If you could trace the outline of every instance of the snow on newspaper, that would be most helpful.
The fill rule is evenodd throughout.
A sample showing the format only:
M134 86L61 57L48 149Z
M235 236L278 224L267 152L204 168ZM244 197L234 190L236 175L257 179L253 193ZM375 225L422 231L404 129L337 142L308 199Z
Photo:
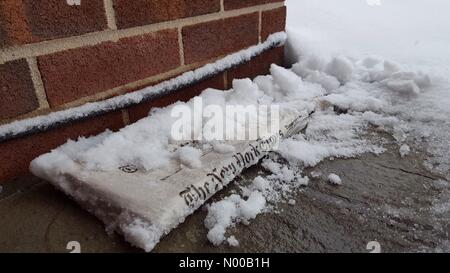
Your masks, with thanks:
M216 193L222 189L244 170L255 164L277 146L280 139L288 137L299 132L306 126L307 118L314 108L313 104L306 103L303 97L311 95L303 92L287 94L276 84L277 72L291 72L280 67L272 66L272 76L262 76L254 82L248 79L235 81L231 90L223 91L208 89L201 94L205 104L226 106L237 101L246 105L259 105L263 100L269 105L280 105L277 130L258 138L247 140L222 141L217 145L194 140L173 142L169 140L174 121L170 114L175 107L186 105L194 109L198 97L186 103L179 102L171 106L153 111L150 116L128 126L117 132L108 131L97 136L70 141L49 153L39 157L31 163L30 170L37 176L43 178L74 199L84 208L99 218L106 224L108 232L119 232L130 243L147 251L151 251L159 241ZM271 85L270 91L261 91L262 82L266 82L265 87Z

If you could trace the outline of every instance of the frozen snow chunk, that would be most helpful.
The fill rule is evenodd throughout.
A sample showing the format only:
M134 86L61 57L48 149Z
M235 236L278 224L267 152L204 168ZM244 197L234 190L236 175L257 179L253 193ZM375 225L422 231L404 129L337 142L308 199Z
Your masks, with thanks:
M425 88L431 86L432 83L430 78L427 74L420 72L416 74L414 78L415 83L421 88Z
M247 79L236 79L232 81L233 87L233 92L229 93L229 97L228 104L243 105L256 104L259 93L259 89L257 85L250 80L251 79L245 78Z
M312 167L316 165L324 159L332 154L332 151L328 148L319 144L315 144L304 141L299 141L291 139L287 139L281 143L278 152L284 157L289 160L296 160L302 163L307 167Z
M340 177L337 175L333 173L329 175L328 178L329 183L330 183L334 185L342 185L342 181Z
M270 70L272 76L274 81L285 95L290 95L288 94L299 92L299 90L302 85L302 79L293 72L277 65L276 64L272 64Z
M331 76L319 71L314 71L305 78L305 80L312 83L316 83L322 86L328 92L336 89L340 87L340 83L335 77Z
M403 157L404 157L410 154L411 150L409 146L406 144L404 144L400 147L399 152L402 158Z
M362 60L362 65L367 68L373 68L382 62L383 61L379 58L374 56L369 56Z
M310 179L309 178L308 176L302 177L301 178L300 176L296 178L296 181L298 185L304 186L308 186L309 184Z
M289 205L294 206L296 204L296 200L292 199L291 198L288 202Z
M384 64L384 72L390 75L394 73L399 72L401 69L400 65L394 62L390 61L385 61Z
M420 93L420 89L418 85L412 80L393 79L386 82L386 86L391 90L394 91L403 95L416 95Z
M236 236L230 236L227 240L228 244L232 247L238 247L239 245L239 241L234 237Z
M335 57L327 66L325 72L329 73L328 74L337 78L341 84L344 84L350 81L352 78L354 67L352 61L345 57L341 56L339 57Z
M415 95L420 93L422 88L428 88L431 84L431 80L428 75L421 72L417 73L411 72L406 72L400 71L392 74L389 78L384 81L387 87L393 91L400 92L398 93L410 95Z
M294 64L292 68L292 71L303 78L307 77L310 74L314 72L322 72L326 66L326 62L325 59L319 57L314 55L311 55L302 60L298 63Z
M350 109L356 111L378 111L382 109L385 105L384 101L374 97L370 96L366 91L357 89L352 89L340 94L336 93L331 94L323 98L323 101L327 102L342 109Z
M253 219L266 208L266 200L260 191L252 191L247 200L242 199L238 194L234 194L218 202L211 204L208 208L208 214L205 219L205 227L209 229L207 236L208 240L216 246L220 245L225 239L226 229L240 222L247 224L249 220Z
M315 55L311 55L307 57L304 62L302 62L306 68L307 68L314 71L323 71L326 66L326 61L325 59Z
M264 177L258 176L253 180L252 187L253 189L258 190L262 192L263 192L271 188L270 182L263 178Z
M196 148L188 146L184 146L178 150L178 154L180 162L184 165L190 168L197 169L201 168L202 164L201 161L202 151Z
M225 239L225 235L226 229L234 224L233 221L237 218L238 214L238 209L236 205L242 198L238 195L234 194L218 202L211 204L208 208L208 213L204 221L205 227L209 230L207 236L208 240L214 245L219 246Z
M139 219L135 219L131 224L127 225L123 225L122 229L126 240L135 246L139 247L143 249L147 252L150 252L156 245L160 240L163 233L160 229L154 226L150 225Z
M322 86L312 83L308 82L304 82L299 76L292 71L281 67L274 64L272 64L271 69L272 77L275 84L277 88L277 91L273 97L278 100L281 99L287 102L293 99L297 99L301 100L310 101L314 98L324 95L325 91Z
M262 212L266 206L266 200L262 194L258 191L254 191L249 196L247 201L241 201L240 204L240 215L244 221L246 221L257 218L255 217Z
M276 87L275 86L273 79L271 75L266 75L268 76L259 76L254 79L254 83L258 86L260 90L264 92L267 96L274 97L274 96L278 91Z

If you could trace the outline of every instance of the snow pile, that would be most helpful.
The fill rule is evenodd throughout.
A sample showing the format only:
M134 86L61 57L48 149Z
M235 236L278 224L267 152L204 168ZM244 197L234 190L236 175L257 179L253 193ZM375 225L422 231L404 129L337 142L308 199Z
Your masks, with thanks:
M337 175L333 173L329 175L328 178L329 183L330 183L334 185L342 185L342 181L340 177Z
M222 154L227 154L235 152L235 150L234 146L224 143L216 143L212 145L215 152Z
M185 146L179 149L178 150L178 154L180 162L190 168L194 168L197 169L201 168L202 164L201 160L200 160L202 153L202 151L196 148L194 148L189 146Z
M288 162L280 163L272 160L264 161L262 165L274 174L268 176L255 178L250 186L241 186L241 194L244 198L253 192L261 192L266 200L267 206L263 212L268 212L280 202L295 204L295 200L291 198L299 187L292 186L292 181L300 181L300 185L307 185L308 178L302 178L303 168L315 166L325 159L356 157L364 153L380 154L384 152L381 139L374 138L370 131L383 131L389 133L398 143L400 156L405 157L412 151L406 141L424 145L429 156L423 164L432 171L449 177L450 159L450 89L447 81L435 76L433 77L419 70L413 71L405 66L378 56L369 56L358 58L343 55L329 56L317 53L308 46L309 41L301 40L309 35L306 32L298 36L290 35L288 39L288 56L293 64L291 71L277 68L271 70L272 77L276 76L278 80L265 77L254 81L264 90L280 90L280 94L288 97L295 93L295 88L311 94L311 98L306 94L300 95L304 100L316 103L315 112L310 118L306 130L302 133L281 141L277 153ZM328 181L333 184L342 185L342 179L334 174L329 174ZM448 205L448 201L434 204L437 212L445 212ZM318 173L312 177L323 175ZM305 88L306 83L312 84ZM282 98L274 96L275 100Z
M401 156L401 157L405 157L409 155L411 151L410 147L406 144L404 144L400 147L399 152Z
M256 216L264 210L266 204L266 200L260 192L254 191L245 200L239 195L234 194L218 202L214 203L208 207L208 214L205 220L205 226L209 229L207 237L214 245L220 245L224 240L228 240L229 244L236 245L236 239L233 237L225 238L226 229L229 227L241 222L245 224L250 220L256 218Z
M227 229L241 223L247 224L259 214L275 211L278 203L283 202L289 202L292 206L296 201L291 199L292 195L300 188L309 184L309 177L301 177L299 170L292 170L293 167L283 164L277 162L277 157L273 154L273 158L265 159L262 164L265 169L271 173L265 177L259 176L254 179L251 184L240 187L241 194L233 194L219 201L207 206L208 212L205 222L205 227L209 230L207 237L210 242L217 246L226 241L232 246L236 246L234 236L226 237Z
M388 116L395 117L398 121L386 128L389 133L394 134L400 146L407 140L416 146L423 146L427 156L425 166L431 171L449 178L450 164L450 107L450 81L448 80L450 57L449 50L450 38L434 34L450 32L447 11L450 7L450 1L434 1L430 3L419 0L406 0L384 1L380 7L369 6L365 1L349 0L344 4L331 0L288 0L288 34L287 55L290 64L295 64L293 70L307 80L321 84L330 94L324 99L339 108L352 111L371 111ZM352 80L345 85L337 87L337 72ZM348 64L346 69L338 69L336 63L343 59ZM351 76L349 67L354 67ZM329 71L333 66L337 71ZM398 138L402 130L402 139Z
M295 161L301 164L305 167L313 167L326 158L350 157L354 157L363 153L371 152L377 154L384 152L383 148L361 137L361 134L368 128L369 124L368 120L365 115L356 112L354 115L344 114L339 115L330 109L314 113L311 118L304 134L300 134L284 141L280 145L278 152L285 158L290 161Z
M344 5L331 0L288 0L288 25L290 25L286 56L293 69L289 71L277 68L271 70L273 79L265 77L254 80L260 88L267 91L280 90L279 95L273 97L275 101L283 96L290 96L298 90L305 90L304 99L308 100L308 93L313 95L312 101L317 102L315 112L310 119L305 132L282 141L277 153L288 161L283 163L271 159L263 162L262 166L273 173L268 176L255 178L251 185L241 187L241 194L244 198L254 192L262 192L267 204L264 212L270 211L270 203L286 202L295 206L295 200L287 197L295 193L297 188L292 187L292 181L301 176L303 168L315 166L325 159L354 157L367 152L378 154L384 152L381 141L377 141L371 134L371 130L387 132L397 141L401 158L411 154L411 148L406 142L425 147L427 155L424 164L429 170L450 178L450 93L450 84L447 78L450 56L447 51L449 39L432 35L429 29L439 30L439 34L450 32L446 11L450 6L444 1L430 5L418 0L403 0L383 2L383 9L377 9L367 5L364 1L350 0ZM443 188L440 197L434 204L434 212L441 216L448 213L448 182L436 182ZM342 185L341 177L331 173L327 179L331 184ZM403 65L376 55L366 53L384 53L388 56L403 61ZM425 18L426 22L421 19L410 21L411 13L416 14L415 18ZM312 178L322 176L321 172L311 173ZM434 15L423 17L425 10ZM416 37L415 43L410 43L411 37ZM314 84L306 89L304 83ZM425 39L428 43L419 43ZM373 52L364 52L369 48Z
M400 152L403 157L409 153L407 146L402 146L407 141L419 146L425 147L425 151L428 155L424 164L432 172L449 177L450 163L450 111L448 107L450 103L450 82L439 75L430 76L419 69L414 71L405 66L378 56L367 56L359 59L340 55L333 57L320 57L315 51L305 51L303 47L290 44L289 47L299 54L298 62L293 65L292 70L305 81L312 82L322 86L328 93L321 98L323 109L330 106L339 112L335 119L342 123L347 115L356 122L349 131L353 131L358 127L364 130L368 125L374 126L391 134L402 148ZM313 165L328 156L340 156L338 151L324 147L322 140L317 143L309 141L314 139L308 127L309 132L295 140L286 142L282 148L286 156L292 158L296 157L306 165ZM315 151L314 156L305 154L297 155L292 150L296 148L302 148ZM342 149L340 149L341 155L345 156L352 155ZM360 135L361 131L356 133L356 138ZM355 139L354 145L361 140ZM323 117L319 112L316 116ZM364 149L364 144L358 146ZM334 117L332 112L329 118Z
M194 98L188 102L178 102L165 108L153 109L150 116L126 127L115 133L107 132L95 137L87 138L79 138L77 142L71 140L51 153L35 160L35 164L47 164L52 160L58 173L71 164L81 164L88 171L109 171L116 170L121 167L131 165L142 171L149 171L166 167L173 163L191 168L202 168L200 158L205 148L212 146L214 151L221 154L233 153L234 147L224 142L217 142L211 135L210 125L219 126L223 125L214 123L215 119L230 121L237 125L237 132L246 132L248 122L236 115L231 116L226 110L227 105L240 106L264 106L268 108L272 103L280 106L280 115L299 113L310 110L315 108L317 98L324 94L324 90L319 86L303 81L292 72L276 65L272 65L271 70L274 75L260 76L253 81L248 79L234 80L232 89L226 91L207 89L198 97ZM183 143L174 138L173 129L179 120L179 116L173 115L175 109L182 107L194 116L191 118L195 121L198 100L201 99L200 110L209 106L213 106L221 109L222 116L207 117L201 115L200 122L194 122L194 125L186 126L182 133L185 138L189 139L198 131L202 137L195 143L191 142L180 148ZM234 126L229 126L223 129L224 138L232 133L236 132ZM258 132L260 137L265 132ZM250 116L249 123L254 117Z

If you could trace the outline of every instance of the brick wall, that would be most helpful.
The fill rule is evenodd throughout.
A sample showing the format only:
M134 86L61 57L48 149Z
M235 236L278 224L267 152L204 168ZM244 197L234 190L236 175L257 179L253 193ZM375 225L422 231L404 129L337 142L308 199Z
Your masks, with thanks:
M14 121L80 105L92 101L98 101L157 83L216 60L224 56L264 41L270 34L284 30L286 11L283 0L81 0L80 5L69 5L67 0L0 0L0 125ZM275 48L264 53L248 63L213 77L189 88L179 90L175 94L92 119L78 122L45 132L18 139L0 142L0 183L27 172L29 162L35 157L63 143L69 138L99 133L107 128L116 130L147 115L151 107L161 107L180 100L186 101L208 87L225 89L229 87L233 78L253 77L259 74L267 74L270 63L283 64L283 48Z

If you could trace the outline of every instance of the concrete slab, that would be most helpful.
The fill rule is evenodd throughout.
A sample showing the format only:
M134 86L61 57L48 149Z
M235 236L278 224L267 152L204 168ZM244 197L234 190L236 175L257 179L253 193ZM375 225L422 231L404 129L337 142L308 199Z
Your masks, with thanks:
M213 247L206 239L207 230L202 225L207 212L200 210L187 218L185 222L163 239L153 252L369 252L366 248L369 241L378 241L381 246L381 251L390 252L450 251L450 211L437 211L435 206L441 202L450 202L449 189L436 182L439 178L428 172L421 166L420 155L413 155L403 159L398 155L398 146L389 143L389 151L380 156L364 155L357 159L326 161L315 168L306 171L320 170L323 175L311 181L310 185L295 196L296 205L281 204L282 213L276 214L264 214L259 216L247 226L242 225L230 230L240 242L240 247L232 248L227 246ZM72 201L45 182L33 177L25 177L5 184L0 197L0 252L70 252L65 248L69 241L79 241L82 252L140 252L115 235L108 237L101 222L80 208ZM246 171L239 179L238 183L249 183L261 170L259 166ZM343 185L338 187L328 184L326 178L329 173L336 173L343 179ZM238 187L233 184L210 201L219 200Z

